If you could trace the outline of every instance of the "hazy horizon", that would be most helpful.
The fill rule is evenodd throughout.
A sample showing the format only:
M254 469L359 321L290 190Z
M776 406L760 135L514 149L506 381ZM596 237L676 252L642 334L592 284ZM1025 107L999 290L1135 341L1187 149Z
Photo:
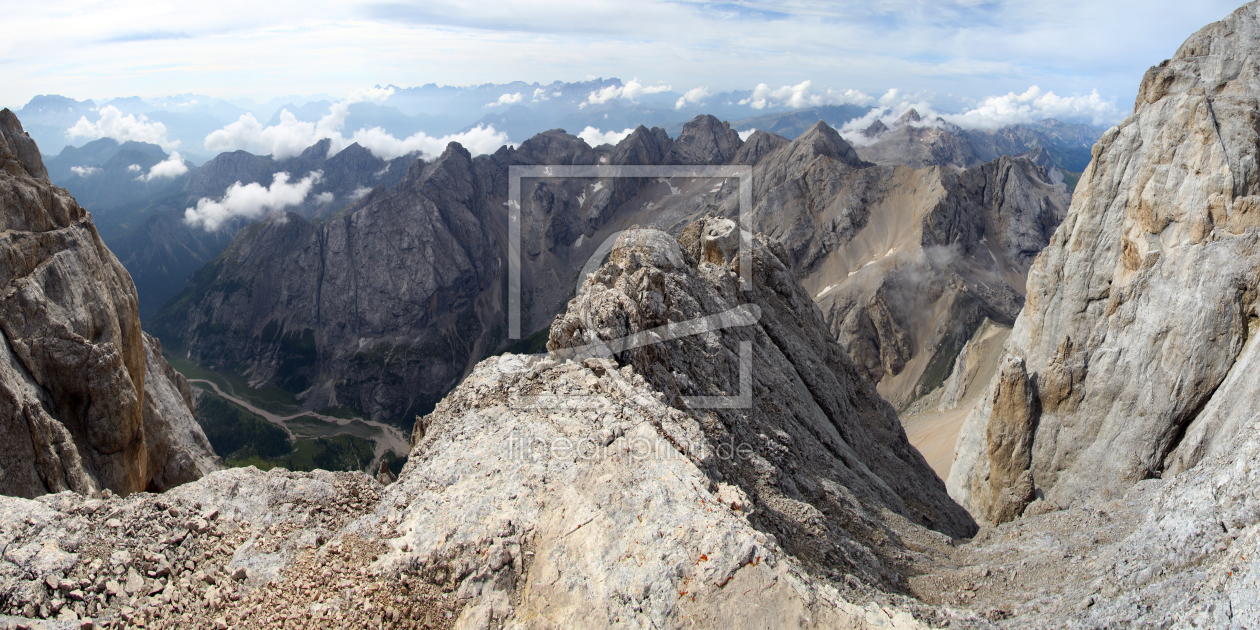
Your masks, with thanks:
M15 4L7 9L8 36L0 51L7 82L0 88L0 106L18 108L38 94L55 94L82 100L137 96L149 99L192 93L230 100L246 97L261 103L287 95L344 96L374 86L418 87L429 83L464 87L518 81L545 84L614 77L681 94L763 89L782 92L808 81L815 92L839 103L846 94L861 94L872 102L892 88L948 111L963 111L1005 94L1023 94L1034 85L1061 98L1094 99L1127 112L1142 73L1154 59L1167 58L1194 29L1228 15L1236 2L1115 2L1102 5L1080 2L864 2L720 3L608 0L592 3L459 2L319 4L229 2L191 8L120 2L105 8L87 3Z

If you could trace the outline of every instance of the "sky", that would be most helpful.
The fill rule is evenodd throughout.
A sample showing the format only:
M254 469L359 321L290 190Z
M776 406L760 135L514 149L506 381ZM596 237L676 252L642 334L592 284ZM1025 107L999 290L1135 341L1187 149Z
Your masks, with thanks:
M877 96L891 90L961 112L997 95L1023 94L1033 86L1061 97L1091 98L1114 105L1114 119L1129 111L1144 69L1170 56L1188 35L1237 8L1237 0L1080 2L1068 0L1011 1L791 0L782 3L619 0L356 2L188 2L119 1L3 2L5 37L0 40L0 106L19 107L37 94L58 94L78 99L137 95L147 98L183 93L262 99L289 94L346 94L376 85L472 85L485 83L575 81L598 77L636 78L648 85L670 85L675 92L746 90L765 84L767 93L809 81L815 91L854 91Z

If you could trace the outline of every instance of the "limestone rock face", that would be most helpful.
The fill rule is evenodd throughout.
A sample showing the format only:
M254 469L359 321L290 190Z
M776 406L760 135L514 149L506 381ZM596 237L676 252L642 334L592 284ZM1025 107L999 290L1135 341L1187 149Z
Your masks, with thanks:
M1260 94L1256 48L1260 32L1260 6L1252 3L1190 37L1173 58L1146 72L1133 115L1104 134L1093 150L1094 159L1079 182L1070 212L1030 270L1027 302L1006 348L1007 356L1023 361L1038 404L1028 470L1047 507L1064 507L1120 494L1141 479L1187 470L1206 455L1227 452L1246 425L1235 405L1254 382L1254 337L1260 263L1259 176L1256 163L1260 140L1255 124ZM952 495L974 511L988 502L973 490L991 482L994 425L1005 425L995 393L968 418L957 445L955 465L949 481ZM996 377L990 390L1003 388Z
M0 113L4 142L0 147L0 254L4 261L0 278L0 336L2 344L0 391L5 447L0 492L28 497L67 489L89 494L106 487L118 492L163 489L195 478L217 467L204 436L193 421L187 399L169 396L175 383L156 343L141 332L135 290L127 273L100 240L87 213L64 191L46 180L38 151L8 110Z

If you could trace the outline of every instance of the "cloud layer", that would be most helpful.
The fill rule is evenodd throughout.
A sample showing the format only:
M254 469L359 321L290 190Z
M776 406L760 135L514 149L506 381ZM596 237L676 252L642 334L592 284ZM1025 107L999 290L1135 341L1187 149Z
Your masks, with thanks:
M179 142L167 139L167 127L161 122L151 121L145 116L123 115L115 106L107 106L99 110L99 119L95 122L89 121L86 116L81 117L66 133L67 138L72 140L78 137L86 137L92 139L111 138L120 143L128 141L144 142L158 145L168 150L178 147Z
M504 105L520 103L523 99L522 93L516 92L518 93L502 94L496 102L488 103L487 102L486 107L492 107ZM534 92L537 94L538 90Z
M222 198L217 201L202 197L195 207L186 208L184 220L190 226L203 228L209 231L216 230L226 222L234 218L256 219L269 212L301 204L314 186L322 179L322 172L316 170L294 183L289 183L290 175L286 172L276 173L270 187L264 187L257 183L242 185L239 181L228 188Z
M263 127L251 113L244 114L236 121L205 136L205 147L211 151L218 152L241 149L254 151L280 159L296 156L307 148L323 139L331 140L329 156L335 154L353 143L357 143L372 152L376 157L387 160L418 151L428 160L441 154L450 142L458 142L475 155L491 153L510 143L507 134L496 131L493 126L478 126L466 132L438 137L430 136L422 132L400 139L379 127L361 128L346 138L342 130L351 104L368 100L383 100L393 93L393 88L376 89L352 93L348 98L331 105L329 113L316 122L302 121L286 109L281 111L278 125ZM513 97L519 100L524 97L518 94L504 94L500 101Z
M599 105L604 104L614 99L623 99L631 102L635 102L644 95L671 91L673 87L666 85L660 85L650 86L642 84L636 77L620 86L611 85L590 93L586 101L579 105L579 109L591 105Z
M865 105L874 100L868 95L856 89L834 90L828 88L820 90L814 88L812 81L806 80L796 85L771 88L765 83L759 84L748 98L738 101L742 105L747 104L754 109L763 109L768 106L779 106L797 109L842 104Z
M699 104L704 99L711 95L707 86L701 86L689 90L680 97L675 104L675 109L680 109L688 103Z
M468 85L531 78L582 80L588 76L651 76L676 86L708 85L716 91L749 88L751 76L770 85L796 85L808 77L823 85L845 85L874 95L895 84L973 99L1038 84L1059 94L1087 94L1096 87L1103 98L1129 104L1147 67L1170 56L1192 32L1234 11L1240 0L1120 0L1104 3L1070 0L1009 2L870 0L805 0L775 4L648 0L556 1L539 5L510 0L477 3L443 0L423 2L245 2L234 0L192 6L120 0L109 3L82 3L57 11L37 3L9 3L5 15L6 36L0 45L6 80L0 84L0 104L19 106L36 94L155 95L187 92L217 95L343 93L370 77L383 83Z

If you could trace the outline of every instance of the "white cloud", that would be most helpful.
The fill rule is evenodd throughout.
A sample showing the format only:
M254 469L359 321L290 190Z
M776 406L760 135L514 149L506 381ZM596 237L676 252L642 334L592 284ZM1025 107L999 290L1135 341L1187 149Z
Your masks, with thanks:
M331 105L329 113L316 122L299 121L288 109L281 110L279 124L263 128L251 114L242 115L239 120L209 134L205 141L207 148L214 151L238 149L254 150L279 160L298 155L307 148L324 138L331 139L330 156L355 142L368 149L377 157L388 160L417 151L430 158L440 155L449 142L458 142L475 155L494 152L502 146L510 144L507 134L496 131L493 126L479 126L466 132L439 137L432 137L420 132L401 140L379 127L358 129L348 138L341 132L351 104L365 100L380 100L393 93L393 88L355 91L348 98Z
M492 107L509 104L515 104L521 102L523 98L522 93L506 94L501 95L496 102L488 103L487 102L486 107Z
M348 146L351 142L355 142L366 148L379 158L388 160L417 151L428 159L439 156L451 142L458 142L473 155L478 155L492 153L504 145L513 146L506 133L497 131L492 125L486 126L480 125L466 132L438 137L431 137L421 131L404 139L399 139L378 127L357 130L349 140L342 139L343 146ZM334 137L334 148L339 140Z
M590 93L587 100L578 106L582 108L588 105L595 105L604 104L615 98L619 98L633 102L643 95L670 91L672 87L665 85L647 86L639 82L637 77L621 86L611 85Z
M314 198L317 203L324 205L331 203L335 197L334 193L326 191L316 195Z
M102 170L98 167L88 167L74 166L70 168L74 174L84 178L98 174Z
M395 91L394 87L381 88L379 85L372 88L356 90L352 91L346 99L348 103L352 103L368 101L383 102L393 95Z
M755 128L751 128L746 130L737 132L739 136L742 141L746 141L756 130Z
M1009 125L1032 122L1049 118L1089 121L1092 125L1099 125L1117 120L1123 114L1113 101L1102 100L1096 89L1086 96L1062 97L1033 85L1022 94L1009 93L1004 95L986 97L975 107L960 114L947 114L942 116L947 120L965 128L976 128L990 130Z
M173 178L187 173L188 169L181 155L177 152L172 152L168 158L154 165L146 175L141 175L135 179L148 182L158 178Z
M620 132L614 131L602 132L598 129L588 125L583 131L577 134L578 137L586 142L589 146L594 147L604 144L610 144L615 145L635 131L631 128L627 128Z
M302 203L314 185L322 179L322 172L316 171L308 174L296 183L289 183L289 174L285 172L276 174L270 187L264 187L257 183L243 185L238 181L226 190L224 196L218 201L202 197L195 207L186 208L184 221L192 227L200 226L209 231L216 230L225 222L236 217L255 219L270 211L279 210Z
M281 111L279 124L261 129L257 141L260 153L270 155L277 159L283 159L295 156L324 137L330 137L335 134L340 137L339 128L347 112L337 112L337 104L334 104L331 112L316 123L298 120L295 115L285 109Z
M115 106L106 106L99 111L100 116L97 122L90 122L85 115L65 132L68 139L83 137L96 139L109 137L119 142L134 141L156 144L167 150L178 147L180 141L172 141L167 138L167 129L162 122L150 122L146 116L123 115Z
M842 90L834 90L830 88L820 92L815 90L810 79L796 85L771 88L765 83L759 84L750 96L739 101L739 105L748 105L754 109L763 109L768 106L780 106L796 109L842 104L865 105L873 99L859 90L852 89Z
M357 188L349 194L351 201L357 201L365 196L371 192L372 188L365 186Z
M143 169L139 164L133 164L128 166L127 170L130 172L141 172Z
M678 99L675 105L675 109L680 109L687 103L697 103L711 95L706 85L691 89Z
M1037 86L1033 86L1021 94L1009 93L1005 95L985 97L975 106L960 113L941 113L932 105L933 93L905 94L893 88L879 98L877 107L861 117L845 123L840 130L841 135L852 144L859 146L870 144L877 139L865 137L861 132L878 120L890 127L909 109L915 109L921 120L910 124L916 127L939 127L950 125L969 130L993 131L1006 126L1032 123L1049 118L1055 118L1068 122L1082 122L1094 125L1108 124L1120 118L1123 113L1113 101L1103 100L1096 91L1086 96L1061 97L1051 92L1044 92Z
M220 129L212 132L206 136L204 143L207 149L217 152L248 148L257 141L262 131L262 126L251 113L245 113L235 122L231 123Z

